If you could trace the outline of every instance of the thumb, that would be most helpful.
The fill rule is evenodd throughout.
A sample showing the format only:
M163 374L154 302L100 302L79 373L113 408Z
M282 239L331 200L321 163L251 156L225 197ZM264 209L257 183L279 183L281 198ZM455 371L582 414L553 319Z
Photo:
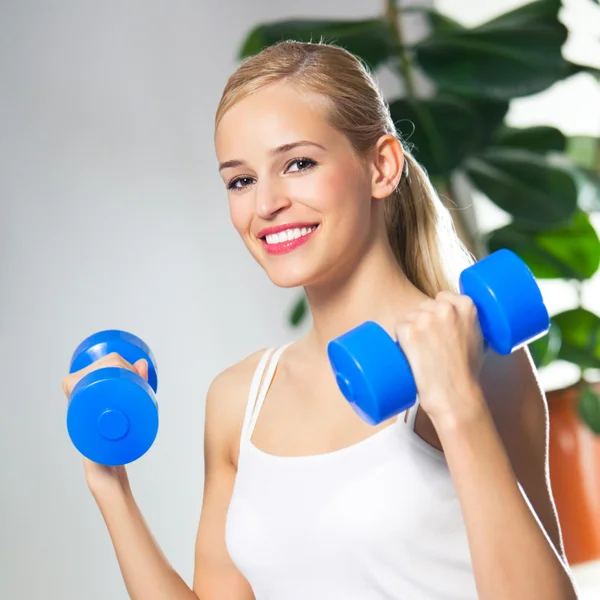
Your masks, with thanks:
M142 358L135 362L133 366L136 371L143 379L148 380L148 363L146 359Z

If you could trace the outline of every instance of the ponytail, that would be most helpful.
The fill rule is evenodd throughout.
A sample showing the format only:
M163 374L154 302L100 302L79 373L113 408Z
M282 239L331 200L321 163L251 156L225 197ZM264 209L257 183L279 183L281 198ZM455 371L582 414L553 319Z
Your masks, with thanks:
M404 150L405 165L402 178L395 192L385 201L385 217L389 241L396 259L411 282L424 293L433 298L441 291L446 290L458 292L458 279L461 271L474 262L473 258L457 235L450 213L439 197L424 170L409 152Z

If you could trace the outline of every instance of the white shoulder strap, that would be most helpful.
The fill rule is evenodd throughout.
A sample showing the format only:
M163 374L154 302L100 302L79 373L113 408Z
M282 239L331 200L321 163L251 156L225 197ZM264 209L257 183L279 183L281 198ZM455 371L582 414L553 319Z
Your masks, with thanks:
M247 433L247 441L251 438L257 419L270 386L273 379L278 362L283 352L291 343L291 342L276 349L273 354L261 387L258 394L253 410Z
M247 433L255 403L259 392L259 388L269 359L275 350L275 348L270 348L264 352L257 366L252 379L248 396L242 429L241 437L242 441L248 438Z

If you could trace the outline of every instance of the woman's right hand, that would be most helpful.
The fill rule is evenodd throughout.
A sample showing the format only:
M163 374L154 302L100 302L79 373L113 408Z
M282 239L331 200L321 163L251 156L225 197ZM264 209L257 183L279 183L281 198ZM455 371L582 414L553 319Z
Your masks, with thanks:
M119 487L124 491L129 491L129 483L125 466L105 466L92 461L82 456L87 485L94 494ZM73 389L86 374L102 368L113 367L124 368L135 372L147 381L148 377L148 365L145 359L140 359L132 365L116 353L110 353L94 362L85 368L68 375L62 380L62 388L68 400Z

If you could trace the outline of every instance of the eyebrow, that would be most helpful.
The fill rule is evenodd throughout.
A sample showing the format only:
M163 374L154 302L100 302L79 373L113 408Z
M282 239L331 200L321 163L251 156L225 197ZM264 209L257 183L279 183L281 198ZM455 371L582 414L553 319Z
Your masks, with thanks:
M270 149L268 152L268 156L275 156L289 151L297 147L310 145L318 147L326 151L326 148L320 144L306 140L301 140L295 142L284 144L275 148ZM219 166L219 171L228 168L243 166L246 164L244 161L237 159L221 162Z

